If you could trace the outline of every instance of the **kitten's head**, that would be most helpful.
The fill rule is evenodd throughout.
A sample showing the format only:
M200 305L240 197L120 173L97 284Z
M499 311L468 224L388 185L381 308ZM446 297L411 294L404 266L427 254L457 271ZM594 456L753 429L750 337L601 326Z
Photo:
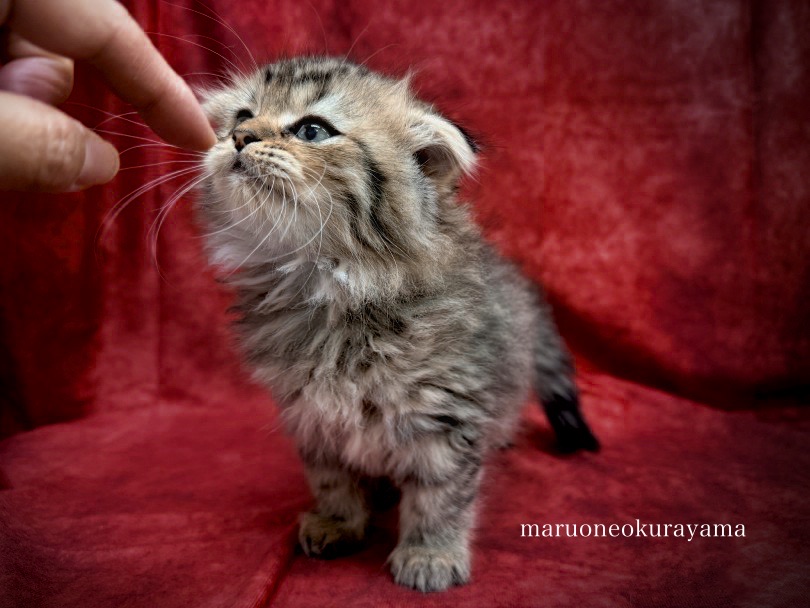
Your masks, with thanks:
M459 178L475 165L475 145L459 128L412 94L407 80L393 80L343 60L328 58L303 58L277 62L247 76L236 77L228 87L203 93L204 104L220 139L207 155L203 207L217 234L221 262L235 266L297 259L369 266L391 264L395 267L441 256L443 209L451 201Z

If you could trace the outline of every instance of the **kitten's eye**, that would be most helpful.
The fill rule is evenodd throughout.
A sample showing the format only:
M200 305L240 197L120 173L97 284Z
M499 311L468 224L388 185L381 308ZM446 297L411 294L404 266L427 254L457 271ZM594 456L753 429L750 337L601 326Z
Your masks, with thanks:
M254 117L253 113L247 109L241 109L236 115L236 123L237 125L249 119Z
M311 123L301 125L295 135L300 139L309 142L320 142L332 136L327 129L320 125Z

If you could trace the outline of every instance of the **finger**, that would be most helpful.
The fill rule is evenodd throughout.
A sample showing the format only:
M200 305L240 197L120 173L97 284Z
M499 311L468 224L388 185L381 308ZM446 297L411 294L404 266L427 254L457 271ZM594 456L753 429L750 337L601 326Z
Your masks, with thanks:
M150 127L168 142L181 146L201 150L208 149L216 142L216 138L198 102L185 82L170 68L143 31L119 3L109 0L0 0L0 16L3 2L10 3L9 24L12 29L34 43L60 55L89 61L99 69L115 92L123 99L133 104Z
M0 142L0 189L58 192L79 189L109 181L116 174L119 164L117 152L114 147L86 128L79 122L50 106L35 100L11 93L0 92L0 131L4 134Z
M11 34L8 38L6 54L11 60L0 68L0 89L28 96L52 105L60 104L67 99L73 87L73 61L46 51L15 34Z
M15 60L0 68L0 90L11 92L30 97L51 105L56 105L65 101L68 97L72 88L72 65L70 70L64 62L42 57L33 57Z
M28 57L47 57L64 60L72 65L72 60L56 54L36 45L18 34L14 32L8 32L4 37L5 46L3 50L3 57L4 61Z

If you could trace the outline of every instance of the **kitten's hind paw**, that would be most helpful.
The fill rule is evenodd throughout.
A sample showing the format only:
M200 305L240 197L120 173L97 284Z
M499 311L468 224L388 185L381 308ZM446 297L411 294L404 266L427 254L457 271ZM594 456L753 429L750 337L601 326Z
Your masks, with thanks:
M353 526L341 519L323 516L317 513L309 512L300 515L299 541L302 548L307 556L325 559L331 559L353 553L359 549L364 536L364 528L360 526Z
M399 546L393 551L388 560L391 565L391 570L395 580L398 584L425 592L443 591L454 585L466 584L470 578L470 562L468 550L460 551L427 547L419 545L411 546Z
M551 399L543 402L543 407L556 436L556 448L559 452L567 454L582 450L597 452L600 448L600 444L590 429L580 411L578 397L574 395L569 397L555 396Z

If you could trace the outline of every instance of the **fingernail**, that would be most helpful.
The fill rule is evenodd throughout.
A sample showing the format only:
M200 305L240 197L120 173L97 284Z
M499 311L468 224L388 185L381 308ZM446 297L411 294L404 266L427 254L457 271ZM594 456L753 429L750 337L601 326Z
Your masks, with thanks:
M106 183L115 176L119 168L119 159L117 151L114 146L99 137L92 135L85 140L85 158L82 170L74 185L74 189L82 189L93 185Z

